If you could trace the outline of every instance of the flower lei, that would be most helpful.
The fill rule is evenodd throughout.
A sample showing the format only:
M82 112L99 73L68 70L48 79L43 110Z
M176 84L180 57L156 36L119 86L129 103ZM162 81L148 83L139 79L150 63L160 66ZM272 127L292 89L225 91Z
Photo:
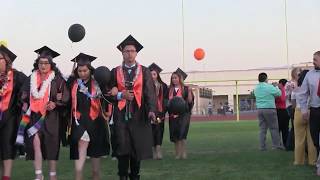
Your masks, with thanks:
M37 81L37 71L34 71L31 75L31 82L30 80L31 87L30 92L32 96L36 99L42 99L45 94L46 89L51 85L51 81L55 78L55 73L53 70L50 74L46 80L44 81L43 82L39 91L38 92Z

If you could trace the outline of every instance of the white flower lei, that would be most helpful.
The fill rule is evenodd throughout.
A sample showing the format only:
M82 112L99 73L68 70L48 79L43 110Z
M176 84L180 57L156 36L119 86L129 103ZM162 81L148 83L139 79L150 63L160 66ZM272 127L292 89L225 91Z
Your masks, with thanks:
M55 77L55 73L53 70L51 73L45 81L43 81L43 82L39 91L38 92L37 81L37 71L35 71L31 74L31 78L30 82L31 86L30 92L32 96L36 99L40 99L44 97L46 89L49 87L50 89L51 82Z

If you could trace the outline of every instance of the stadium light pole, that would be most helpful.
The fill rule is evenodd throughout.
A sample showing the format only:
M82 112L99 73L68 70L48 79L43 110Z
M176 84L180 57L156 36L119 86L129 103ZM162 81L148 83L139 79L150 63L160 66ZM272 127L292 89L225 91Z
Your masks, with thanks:
M287 14L287 0L284 0L284 7L285 23L285 32L286 48L286 53L287 69L287 73L288 79L290 78L289 75L290 68L289 67L289 56L288 41L288 29Z
M182 17L182 67L184 71L185 69L185 41L184 36L185 38L184 31L184 0L181 0L181 11L182 15L181 13Z
M235 81L236 87L236 121L239 122L240 118L239 102L239 98L238 87L238 80Z

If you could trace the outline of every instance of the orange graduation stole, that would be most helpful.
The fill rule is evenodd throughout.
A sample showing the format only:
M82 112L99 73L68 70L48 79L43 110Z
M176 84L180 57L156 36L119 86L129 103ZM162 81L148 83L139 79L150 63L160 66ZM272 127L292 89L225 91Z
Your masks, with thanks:
M174 97L173 94L175 90L174 86L173 88L172 86L169 91L169 100L170 100ZM182 86L179 86L179 88L177 92L176 96L181 97L183 98L182 93Z
M137 63L137 67L135 76L133 80L133 88L134 96L136 100L137 104L140 109L141 106L142 96L143 78L142 67L141 65ZM125 83L125 79L124 77L122 65L119 65L116 70L117 82L117 86L119 91L122 92L126 90ZM124 99L122 99L118 101L118 107L120 111L126 106L126 100Z
M12 70L8 71L8 77L7 84L3 86L7 86L2 88L4 89L0 92L1 99L0 104L0 108L1 112L3 112L7 110L8 109L12 94L13 90L13 71Z
M91 120L95 120L99 115L101 108L100 109L101 104L100 103L100 99L98 98L91 98L90 105L90 110L89 115L91 119ZM76 81L73 85L71 94L72 98L72 110L74 117L78 120L80 119L81 115L81 113L76 109L77 105L77 90L79 85ZM91 80L91 94L95 94L96 92L96 88L94 82L94 80Z

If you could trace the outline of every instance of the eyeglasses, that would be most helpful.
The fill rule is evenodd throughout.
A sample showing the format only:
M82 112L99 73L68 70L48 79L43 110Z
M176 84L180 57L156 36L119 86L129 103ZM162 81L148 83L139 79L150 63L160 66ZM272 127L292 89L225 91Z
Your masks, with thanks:
M124 50L123 53L135 53L137 51L135 50Z
M38 65L49 65L51 63L47 62L39 62Z

